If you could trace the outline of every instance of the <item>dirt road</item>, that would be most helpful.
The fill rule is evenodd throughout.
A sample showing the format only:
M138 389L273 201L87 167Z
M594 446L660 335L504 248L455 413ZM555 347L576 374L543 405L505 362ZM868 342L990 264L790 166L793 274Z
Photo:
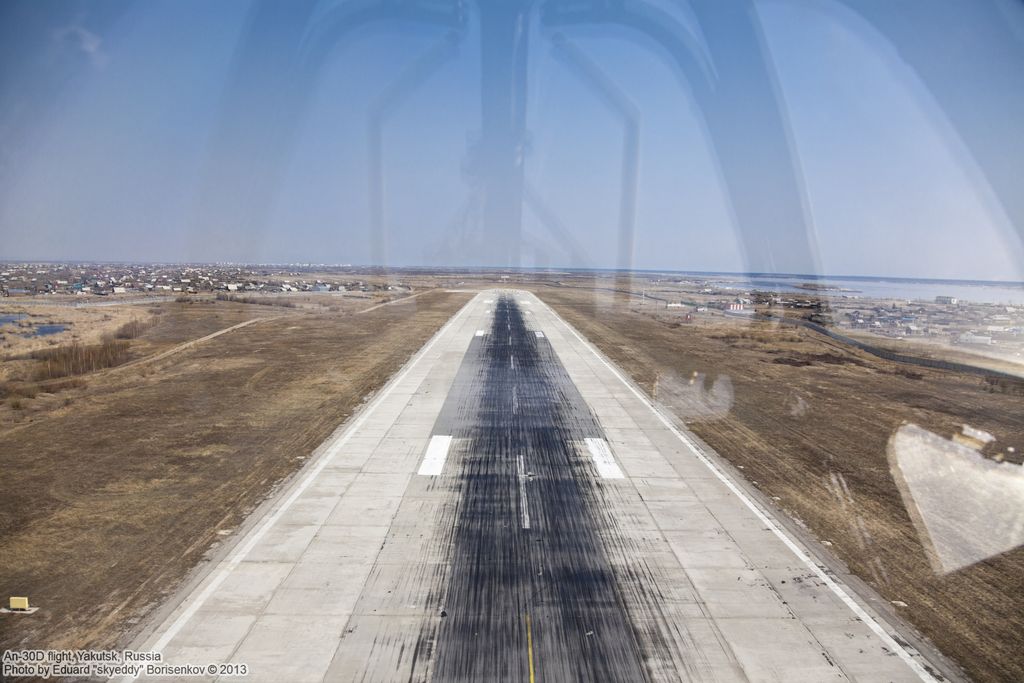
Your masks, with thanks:
M304 458L438 329L468 296L432 291L405 306L384 307L356 318L348 313L299 313L240 327L136 369L90 378L71 405L0 430L0 466L9 495L0 497L0 594L27 595L40 610L29 617L0 619L0 647L76 648L112 646L180 581L222 535L230 532L273 487L298 468ZM166 348L165 338L180 344L180 329L158 324L139 339L140 347ZM204 309L192 307L197 338L225 326L216 319L203 324ZM209 317L244 305L209 303ZM266 309L253 306L255 318Z

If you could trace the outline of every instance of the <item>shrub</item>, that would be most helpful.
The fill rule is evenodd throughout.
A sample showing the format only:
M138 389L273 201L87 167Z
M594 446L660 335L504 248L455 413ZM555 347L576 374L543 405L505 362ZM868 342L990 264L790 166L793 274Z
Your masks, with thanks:
M76 343L42 351L33 352L31 356L38 361L33 379L38 381L83 374L115 366L127 361L129 357L129 345L128 341L109 340L97 345L84 345Z
M240 296L231 294L219 293L215 294L218 301L225 301L257 305L272 306L276 306L288 308L297 308L296 303L275 298L265 298L253 296Z
M133 319L118 328L114 335L114 339L133 339L138 337L153 324L151 322Z
M39 388L34 385L12 382L9 381L0 383L0 399L11 397L20 398L34 398L39 392Z

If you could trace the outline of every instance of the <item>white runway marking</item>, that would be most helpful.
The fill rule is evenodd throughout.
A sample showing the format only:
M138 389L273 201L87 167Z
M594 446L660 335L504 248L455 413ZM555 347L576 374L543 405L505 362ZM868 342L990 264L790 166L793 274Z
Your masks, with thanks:
M530 521L528 507L528 502L526 494L526 485L527 476L525 470L523 454L519 454L517 461L517 468L518 472L522 522L522 529L530 529Z
M514 370L515 366L514 361L514 355L513 355L511 356L510 357L510 368Z
M485 335L485 331L483 330L477 330L475 334L476 337L481 337Z
M518 410L517 386L513 386L512 399L512 411L514 415L517 414Z
M422 476L437 476L441 474L453 437L449 435L436 435L431 437L422 464L417 473Z
M624 474L616 463L608 445L604 439L596 438L586 438L585 442L589 452L601 477L607 479L620 479L624 478Z
M380 393L378 393L366 410L360 414L334 443L320 456L319 460L275 511L267 517L251 532L246 541L232 552L219 570L214 574L197 597L190 602L149 650L161 652L181 630L266 534L306 490L329 463L381 404L427 354L444 335L470 309L470 304L466 304L449 322L442 327L397 376L393 377ZM122 681L135 680L131 677L121 677Z
M538 330L537 332L536 330L536 336L539 338L544 338L544 336L545 336L543 332Z
M766 527L770 529L803 564L823 583L903 661L924 682L937 683L937 679L913 656L906 646L902 645L839 584L830 575L830 570L822 566L806 552L765 512L706 455L693 440L677 429L670 419L664 414L616 369L590 342L585 339L547 304L542 305L583 347L588 349L597 359L606 368L670 430L694 455L701 463L751 510Z
M493 303L493 299L488 299L483 302L487 304L491 304Z

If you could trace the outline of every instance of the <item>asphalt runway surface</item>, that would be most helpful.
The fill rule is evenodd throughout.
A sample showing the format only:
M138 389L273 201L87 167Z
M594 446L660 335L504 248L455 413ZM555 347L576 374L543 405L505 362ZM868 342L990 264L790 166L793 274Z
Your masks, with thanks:
M726 474L686 430L661 414L582 338L531 293L491 290L477 294L365 408L318 449L302 473L254 515L214 564L168 602L133 647L160 651L170 663L245 663L249 681L931 681L931 663Z

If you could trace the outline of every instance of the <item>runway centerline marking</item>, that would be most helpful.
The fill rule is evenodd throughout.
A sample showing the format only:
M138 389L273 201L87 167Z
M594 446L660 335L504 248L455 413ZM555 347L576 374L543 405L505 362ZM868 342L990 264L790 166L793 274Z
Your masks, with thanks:
M442 473L444 465L453 437L449 435L433 435L429 443L422 464L417 473L422 476L437 476Z
M523 454L519 454L517 460L517 467L519 483L520 499L520 503L523 529L530 529L530 522L527 497L526 492L526 485L527 475L525 469Z
M601 438L586 438L585 442L588 450L601 477L607 479L623 479L624 475L614 458L607 442Z
M531 623L529 613L525 613L525 617L527 636L527 646L529 675L529 683L535 683L535 677L533 655L533 647Z

